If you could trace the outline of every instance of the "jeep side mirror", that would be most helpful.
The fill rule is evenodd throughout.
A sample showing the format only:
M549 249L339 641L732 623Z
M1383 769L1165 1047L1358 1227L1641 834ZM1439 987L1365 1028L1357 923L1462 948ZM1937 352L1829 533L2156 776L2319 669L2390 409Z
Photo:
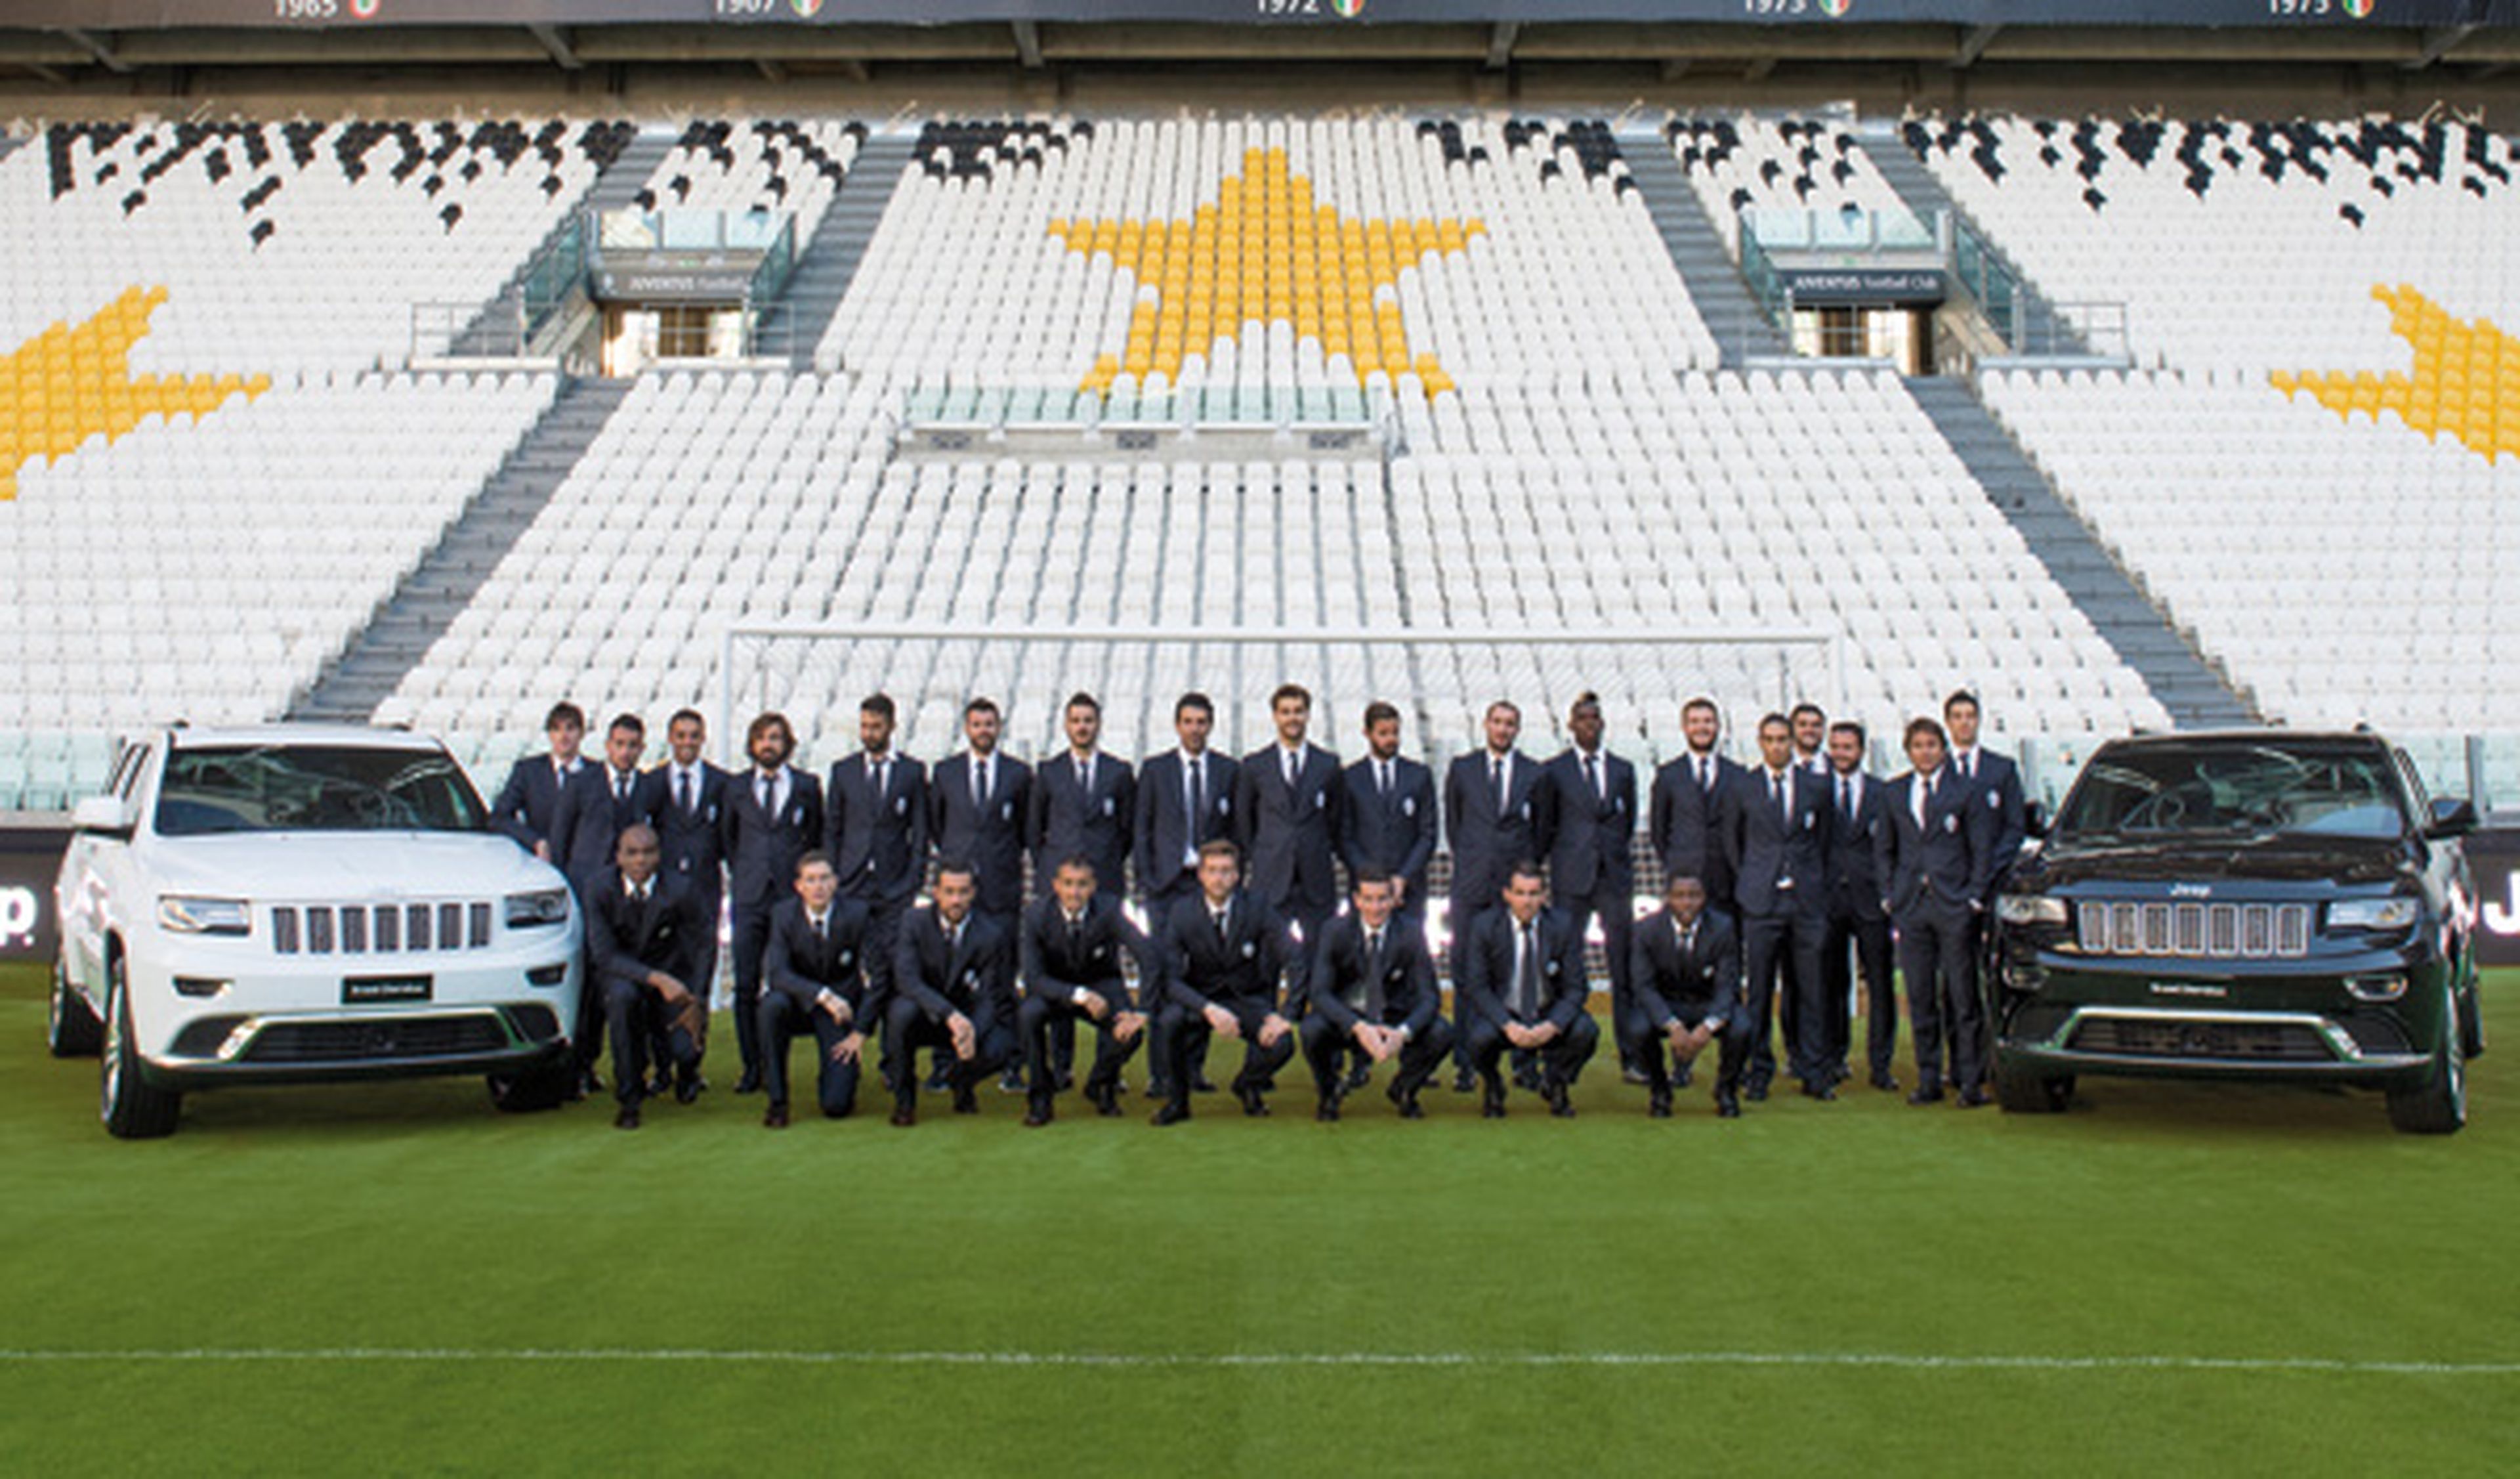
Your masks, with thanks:
M75 805L72 814L73 830L128 837L133 828L133 819L129 808L121 797L111 795L101 795L81 799Z
M2429 839L2439 840L2463 836L2475 828L2477 820L2473 805L2466 798L2434 798L2430 804L2430 814L2423 834Z

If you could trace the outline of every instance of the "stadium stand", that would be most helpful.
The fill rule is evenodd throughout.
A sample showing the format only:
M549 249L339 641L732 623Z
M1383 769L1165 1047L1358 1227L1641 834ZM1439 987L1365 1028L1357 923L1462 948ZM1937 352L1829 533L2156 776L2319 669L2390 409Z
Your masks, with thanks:
M1809 212L1825 241L1830 224L1848 214L1909 217L1911 208L1883 178L1852 128L1810 118L1768 119L1745 115L1738 117L1674 119L1664 132L1687 179L1730 251L1738 257L1741 211ZM1862 240L1862 231L1849 228L1852 238Z

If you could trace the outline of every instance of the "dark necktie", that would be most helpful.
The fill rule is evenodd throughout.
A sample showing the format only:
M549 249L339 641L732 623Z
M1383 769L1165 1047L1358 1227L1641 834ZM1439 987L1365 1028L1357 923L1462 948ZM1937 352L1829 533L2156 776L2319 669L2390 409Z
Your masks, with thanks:
M1299 753L1294 751L1285 751L1283 755L1283 768L1285 783L1290 793L1299 786Z
M1711 761L1703 756L1694 761L1697 782L1702 795L1711 794L1713 782L1713 768Z
M1366 960L1365 1010L1370 1020L1378 1026L1384 1021L1387 1006L1381 967L1383 932L1379 929L1369 931Z
M1502 757L1491 757L1491 784L1496 796L1497 813L1501 818L1505 815L1507 808L1507 796L1504 761Z
M879 801L886 793L889 763L888 760L878 760L869 767L875 795Z
M1082 955L1082 916L1070 914L1067 918L1067 947L1071 960Z
M1193 846L1201 840L1200 833L1204 823L1205 810L1204 798L1204 755L1189 758L1188 764L1190 781L1189 825L1189 839Z
M1838 785L1838 808L1841 817L1850 822L1854 819L1854 806L1851 780L1841 776Z
M1093 792L1094 786L1094 760L1090 756L1076 765L1082 791L1090 802Z
M1515 971L1514 1008L1516 1014L1527 1022L1538 1015L1536 944L1534 924L1527 922L1519 927Z
M694 800L690 771L684 770L677 773L677 808L685 816L694 813Z
M986 760L974 760L972 766L973 776L971 798L975 811L985 810L988 794L988 769Z
M1583 757L1583 764L1587 788L1592 794L1597 803L1601 799L1601 785L1597 755L1588 754Z
M1380 799L1387 804L1391 795L1390 762L1386 760L1376 762L1377 789Z
M1222 943L1228 939L1229 916L1226 908L1220 907L1212 910L1212 914L1218 939Z
M615 772L614 799L616 806L627 805L631 785L629 776L623 772Z

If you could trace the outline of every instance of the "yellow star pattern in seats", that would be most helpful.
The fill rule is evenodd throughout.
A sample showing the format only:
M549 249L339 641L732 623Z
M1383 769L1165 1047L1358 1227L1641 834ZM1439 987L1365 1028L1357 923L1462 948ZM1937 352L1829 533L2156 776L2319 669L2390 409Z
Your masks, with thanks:
M1455 385L1431 352L1413 356L1397 301L1378 297L1429 252L1457 253L1487 229L1479 219L1361 220L1315 203L1310 178L1290 173L1283 149L1252 149L1245 152L1240 172L1222 180L1216 203L1197 206L1192 220L1053 220L1048 233L1081 254L1106 254L1141 286L1156 288L1156 300L1137 303L1122 352L1101 354L1080 389L1106 393L1121 373L1143 380L1156 372L1177 383L1186 356L1205 353L1216 339L1236 339L1245 321L1291 322L1299 340L1318 339L1325 356L1348 354L1361 384L1372 372L1418 373L1430 396Z
M2338 414L2396 412L2408 428L2434 438L2447 433L2489 461L2504 452L2520 452L2520 343L2487 319L2461 323L2410 286L2375 287L2371 295L2391 308L2393 331L2414 349L2411 373L2316 371L2272 373L2271 382L2289 395L2305 391Z
M167 299L166 289L133 287L75 328L60 321L0 359L0 502L16 497L18 473L36 456L57 463L99 434L110 441L131 432L147 414L203 416L234 395L256 396L269 387L267 376L168 377L131 376L127 364L130 349L148 333L150 315Z

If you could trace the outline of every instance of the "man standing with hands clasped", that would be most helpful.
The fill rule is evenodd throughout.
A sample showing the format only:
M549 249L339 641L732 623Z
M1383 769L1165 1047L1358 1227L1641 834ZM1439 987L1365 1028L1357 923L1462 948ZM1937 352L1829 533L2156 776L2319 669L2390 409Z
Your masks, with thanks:
M1912 770L1889 784L1889 824L1875 840L1876 875L1886 883L1885 905L1897 927L1899 966L1907 985L1918 1082L1908 1102L1922 1105L1942 1100L1946 1046L1961 1108L1988 1103L1979 1054L1984 1038L1979 1006L1975 939L1987 872L1994 855L1996 810L1978 801L1979 793L1950 768L1942 727L1929 717L1912 719L1904 738Z

